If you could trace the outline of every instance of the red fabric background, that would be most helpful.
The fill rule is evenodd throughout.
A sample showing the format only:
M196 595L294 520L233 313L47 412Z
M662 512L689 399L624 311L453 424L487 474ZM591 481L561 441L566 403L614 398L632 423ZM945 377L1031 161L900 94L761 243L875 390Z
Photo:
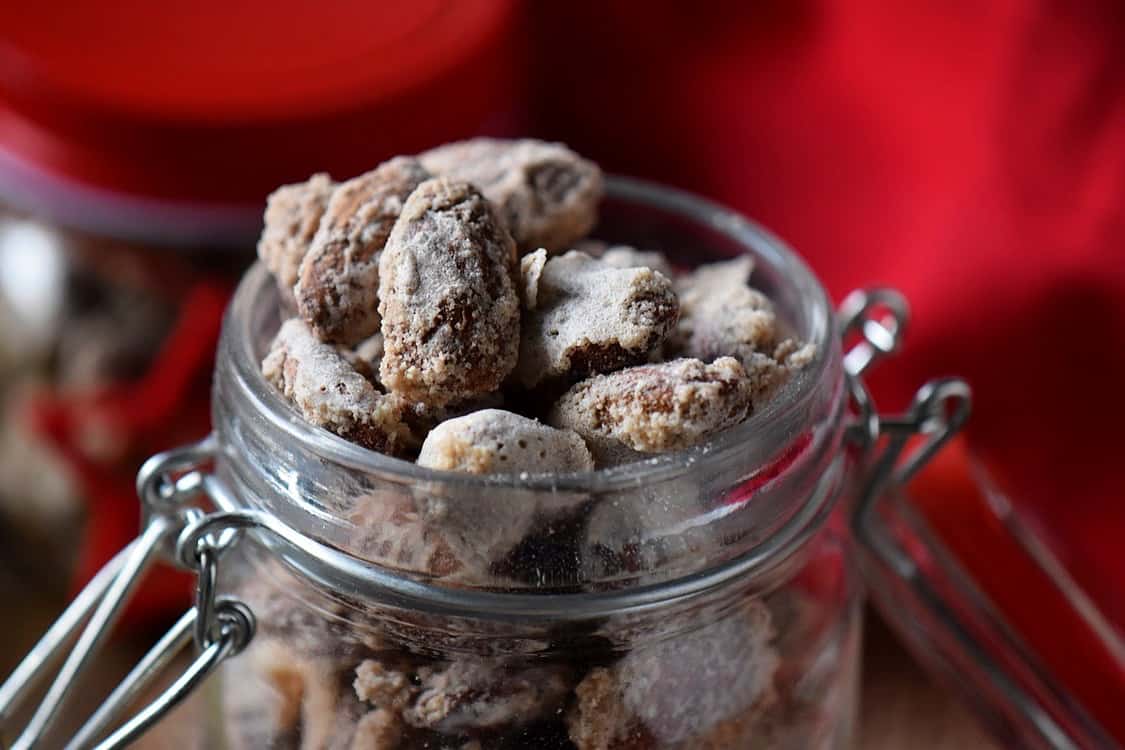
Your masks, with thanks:
M916 317L905 353L873 377L882 409L902 409L919 383L938 374L963 374L974 387L976 408L969 432L972 444L1045 528L1072 569L1112 617L1125 627L1125 474L1120 456L1125 428L1125 5L1007 0L994 3L841 0L765 3L708 3L706 9L673 0L587 0L533 5L534 120L538 133L563 139L615 171L647 176L707 193L761 220L806 256L838 300L853 287L885 282L906 292Z
M901 288L913 303L915 321L906 353L876 374L871 382L883 410L901 409L924 379L953 372L968 377L976 392L976 412L969 430L971 445L1044 529L1079 580L1125 629L1125 473L1119 468L1125 405L1125 4L1112 2L918 0L907 4L868 0L777 0L770 2L651 0L573 0L526 3L528 24L519 40L496 48L530 56L527 68L497 79L495 95L480 95L473 67L460 69L467 84L421 108L469 134L480 130L482 111L506 112L514 79L529 81L527 130L537 135L562 139L614 171L645 176L708 194L762 221L806 256L838 300L852 288L879 283ZM119 478L89 474L116 514L102 513L90 532L89 567L123 541L136 521L128 471ZM190 403L191 378L163 377L180 370L179 353L171 347L145 382L168 397L160 415L119 408L122 424L136 429L139 445L155 448L152 427ZM44 427L67 447L75 409L67 404L45 411ZM211 325L199 340L213 338L219 308L206 304L180 322ZM966 511L962 543L990 549ZM207 347L188 350L190 373L205 373ZM297 161L277 163L299 178L308 170ZM353 165L356 172L372 166L368 153ZM398 67L404 80L417 70L405 62ZM323 141L300 141L297 155ZM955 508L943 527L957 529ZM201 92L217 92L207 77Z

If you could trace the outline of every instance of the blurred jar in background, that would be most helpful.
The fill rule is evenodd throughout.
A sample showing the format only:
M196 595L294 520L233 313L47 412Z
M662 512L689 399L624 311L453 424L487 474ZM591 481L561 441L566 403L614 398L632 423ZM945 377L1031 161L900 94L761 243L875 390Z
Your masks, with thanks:
M328 9L303 2L207 2L178 7L136 2L69 5L64 13L52 4L0 7L0 432L0 551L11 582L58 585L75 566L81 582L136 532L133 475L145 456L206 433L213 352L223 309L236 276L252 260L265 197L276 186L322 171L347 178L391 156L478 133L504 134L516 129L520 66L514 43L515 4L508 1L336 3ZM142 593L137 613L159 613L181 590L165 585Z
M187 325L203 340L218 326L229 277L240 262L234 254L165 257L145 246L106 240L0 206L0 477L0 516L5 560L24 580L59 585L59 565L72 566L78 553L86 567L100 561L103 544L80 537L86 512L106 517L89 526L100 533L127 531L129 520L115 510L116 497L129 489L128 473L146 456L144 441L189 436L207 428L206 412L189 408L207 397L206 366L210 355L195 348L165 354L159 368L163 345L174 331ZM161 384L158 395L148 383L174 366L181 376Z

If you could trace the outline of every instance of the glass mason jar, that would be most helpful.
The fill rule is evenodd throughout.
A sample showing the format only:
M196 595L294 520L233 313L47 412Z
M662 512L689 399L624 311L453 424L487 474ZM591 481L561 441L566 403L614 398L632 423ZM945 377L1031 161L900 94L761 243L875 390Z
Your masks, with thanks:
M247 275L231 306L220 346L213 405L219 451L215 472L241 505L277 518L294 531L344 554L354 567L347 577L275 546L243 543L223 563L220 591L247 604L258 620L254 642L223 669L219 723L230 747L700 748L847 748L854 718L861 609L842 513L853 466L843 448L848 392L830 302L810 270L780 242L740 218L694 198L638 183L619 181L613 184L596 237L661 251L683 265L750 253L756 258L755 283L773 299L788 327L818 349L816 359L759 412L703 447L605 471L550 477L481 477L431 470L368 451L306 424L260 375L260 363L280 322L274 282L260 266Z
M476 476L432 470L363 449L308 423L264 380L259 367L282 316L277 287L260 264L247 272L228 309L218 350L212 402L213 434L206 441L152 457L137 477L145 530L87 588L0 690L0 715L19 702L84 621L89 621L15 748L28 748L44 733L138 577L160 555L198 574L196 603L72 739L76 748L109 734L99 748L122 748L221 665L220 676L208 684L213 711L207 748L524 748L596 750L675 748L845 748L855 721L862 612L858 571L896 563L876 539L863 539L882 489L907 478L960 423L965 413L947 419L945 398L964 387L925 386L908 415L887 419L875 414L859 377L869 364L895 349L906 314L902 298L887 292L850 297L837 317L816 277L783 243L737 214L685 193L630 180L612 179L594 237L662 252L681 267L748 254L755 258L755 286L770 296L788 333L816 347L813 359L745 422L689 450L595 472L560 475ZM120 723L120 715L176 652L195 640L196 656L187 669L148 706ZM899 461L911 433L930 435L910 458ZM888 436L883 453L872 450L881 433ZM857 535L876 553L859 555ZM846 353L841 337L859 337Z

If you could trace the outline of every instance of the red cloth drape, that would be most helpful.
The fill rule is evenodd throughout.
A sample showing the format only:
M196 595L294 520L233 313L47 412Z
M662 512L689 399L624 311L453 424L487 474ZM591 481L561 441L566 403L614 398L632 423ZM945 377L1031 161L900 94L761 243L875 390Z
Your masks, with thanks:
M1125 631L1125 473L1119 468L1125 405L1125 5L1118 2L1010 0L991 2L827 0L686 3L679 0L573 0L527 3L527 25L517 41L495 41L530 57L515 77L530 82L527 102L510 102L504 87L488 98L460 85L461 97L492 99L495 107L451 107L448 98L423 102L421 108L468 135L490 125L478 121L483 111L527 108L529 133L563 140L615 172L643 175L710 195L761 220L807 257L837 299L854 287L878 283L896 285L911 298L916 317L906 353L873 376L872 387L883 410L901 409L924 379L953 372L968 377L976 392L976 412L969 429L970 443L1046 534L1073 574ZM184 308L183 323L204 322L206 347L170 347L144 381L161 409L139 409L119 392L102 397L144 454L177 437L164 424L202 429L199 379L165 376L184 368L205 380L221 302ZM129 472L109 477L91 469L82 476L117 509L91 528L87 562L103 557L134 521ZM40 425L66 449L74 447L76 402L45 409ZM988 544L965 512L964 544ZM943 516L944 528L958 529L955 508ZM462 110L475 113L472 121L452 122ZM371 167L367 151L352 172Z
M1120 460L1125 423L1125 5L1011 0L993 3L887 3L874 0L689 4L669 0L589 0L533 5L534 123L539 134L561 138L616 171L647 176L707 193L763 221L807 257L837 299L854 287L884 282L904 290L916 316L905 353L873 377L880 407L899 410L925 378L952 373L966 375L975 390L976 411L969 430L972 445L1037 520L1074 573L1119 625L1125 626L1125 475Z

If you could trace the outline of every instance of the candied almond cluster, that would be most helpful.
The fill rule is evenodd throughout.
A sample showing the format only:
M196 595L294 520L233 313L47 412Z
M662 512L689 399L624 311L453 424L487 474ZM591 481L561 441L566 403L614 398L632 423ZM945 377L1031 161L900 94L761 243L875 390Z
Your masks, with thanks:
M563 660L522 658L498 644L494 653L464 653L453 647L436 656L400 647L399 636L424 642L434 636L425 620L403 624L404 633L392 632L390 623L318 597L319 612L294 598L295 581L275 562L241 585L238 594L262 615L259 631L243 656L239 680L223 682L227 739L235 748L336 748L406 750L417 748L552 748L580 750L674 749L703 750L745 747L749 738L762 738L762 747L809 747L818 725L802 717L795 722L786 716L804 705L777 688L782 655L777 650L779 605L753 597L718 612L678 613L662 623L675 637L654 639L608 661L593 654ZM796 730L789 741L773 742L777 724Z
M816 354L812 347L791 337L768 297L751 286L753 263L749 256L681 271L661 253L591 239L604 186L600 169L563 146L532 140L475 139L389 160L371 171L340 183L321 173L270 195L258 252L277 282L284 320L262 364L262 373L305 421L365 448L431 469L481 476L559 475L607 468L690 448L746 420ZM788 698L777 690L781 659L774 612L757 597L682 629L681 635L623 653L570 660L521 660L503 649L472 655L441 642L427 651L404 647L412 623L341 604L333 598L318 615L291 601L281 570L246 580L240 593L260 617L259 633L245 654L249 675L231 689L228 731L235 747L434 748L552 747L603 750L740 747L761 733ZM599 579L643 574L667 553L662 535L702 491L687 478L665 487L620 494L613 503L596 503L583 492L536 493L522 483L489 483L477 494L452 482L367 486L339 500L349 551L386 568L458 585L502 588L517 580L550 587L556 568L564 585L575 568ZM557 637L595 644L589 633L558 631ZM691 530L679 540L689 550Z
M604 186L599 167L559 144L481 138L442 146L414 157L399 156L358 177L337 184L324 174L278 189L269 198L258 254L275 277L289 314L263 364L263 373L308 421L367 448L436 468L478 474L561 473L608 467L650 455L685 449L744 420L814 353L784 334L769 298L749 285L753 262L748 256L679 273L663 254L590 240ZM545 448L546 462L530 451L528 440Z

